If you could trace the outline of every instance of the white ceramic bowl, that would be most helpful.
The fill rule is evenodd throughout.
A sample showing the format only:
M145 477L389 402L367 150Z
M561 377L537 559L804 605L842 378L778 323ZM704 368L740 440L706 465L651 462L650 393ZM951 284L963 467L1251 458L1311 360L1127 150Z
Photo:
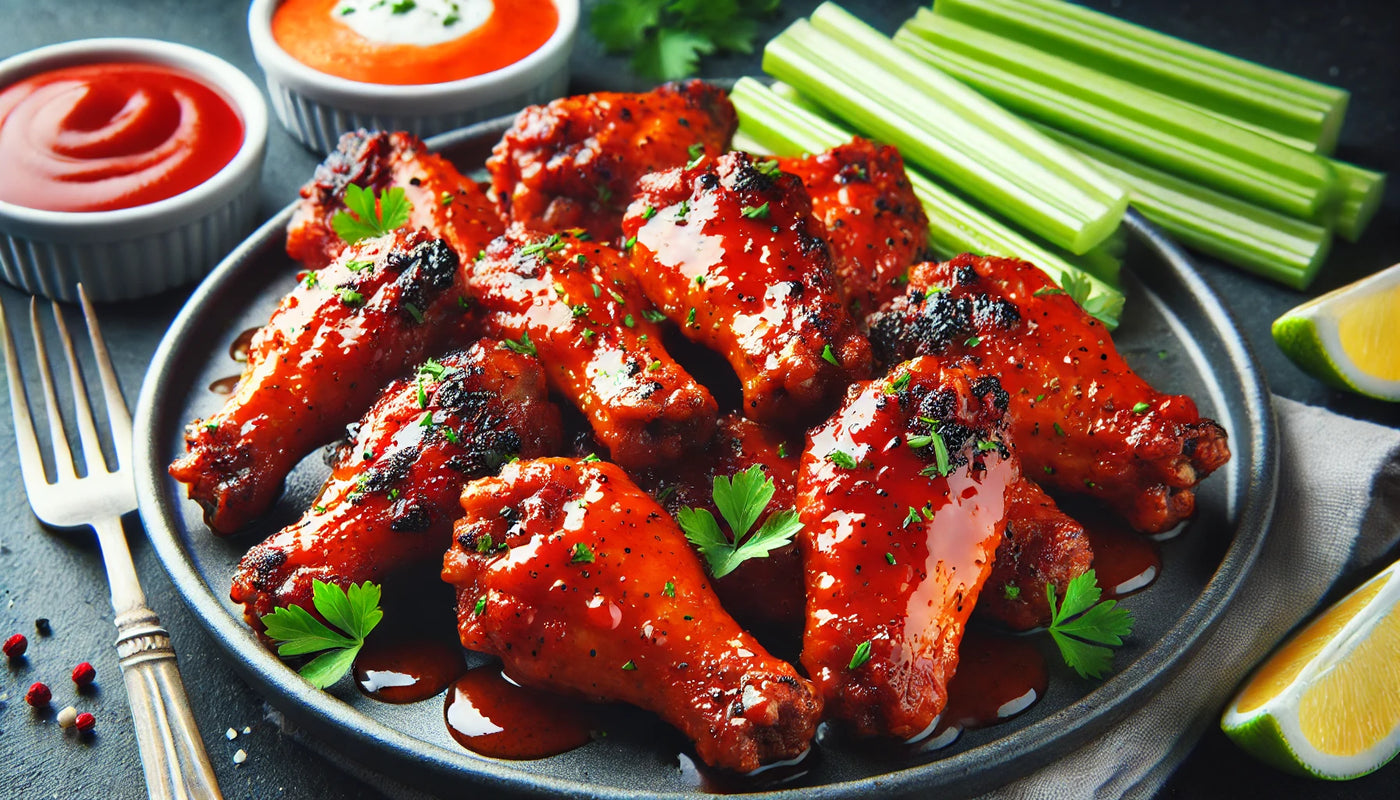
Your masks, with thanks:
M75 285L81 281L92 301L112 301L141 297L195 281L207 274L251 229L257 209L259 184L267 134L267 110L258 88L243 72L211 54L183 45L148 39L109 38L83 40L43 47L0 61L0 88L30 76L62 67L113 61L152 63L179 69L219 88L234 106L244 125L244 141L230 162L204 183L172 197L140 206L109 211L65 212L34 209L0 201L0 263L5 281L32 293L67 301L77 300Z
M271 31L271 18L281 0L253 0L249 13L249 32L255 57L264 72L274 111L285 128L308 148L323 154L333 150L342 132L362 128L374 130L405 130L423 138L518 110L522 106L541 103L564 95L569 77L568 63L578 25L579 0L553 0L560 20L554 33L540 48L519 61L489 73L449 82L411 85L374 84L350 80L320 72L293 58L275 40Z

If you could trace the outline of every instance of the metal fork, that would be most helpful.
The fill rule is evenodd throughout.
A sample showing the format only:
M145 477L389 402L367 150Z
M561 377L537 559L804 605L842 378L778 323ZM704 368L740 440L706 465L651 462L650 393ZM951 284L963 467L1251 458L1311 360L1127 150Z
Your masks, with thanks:
M55 482L48 481L26 398L13 338L0 302L10 398L25 489L35 515L48 526L63 528L90 526L96 531L109 580L118 636L116 643L150 799L157 800L221 798L220 792L188 702L169 637L146 603L123 531L121 516L138 508L131 468L131 422L92 308L80 284L78 290L101 380L117 462L116 470L108 470L80 371L60 307L53 302L53 313L68 365L86 474L78 478L59 411L35 299L31 298L29 310L50 433L55 472Z

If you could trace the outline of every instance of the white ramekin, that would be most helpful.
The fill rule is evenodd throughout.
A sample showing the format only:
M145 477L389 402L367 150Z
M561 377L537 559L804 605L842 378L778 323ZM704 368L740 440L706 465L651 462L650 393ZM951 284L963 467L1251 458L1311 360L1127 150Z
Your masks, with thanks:
M271 32L271 18L281 0L252 0L248 25L254 56L264 72L274 111L284 127L305 146L323 155L333 149L342 133L359 128L375 130L404 130L424 138L562 96L566 92L569 74L569 59L577 29L579 13L579 0L553 0L559 16L557 30L541 47L518 62L486 74L443 83L411 85L386 85L354 81L322 73L296 60L278 45Z
M234 106L244 125L244 141L230 162L202 184L165 200L113 211L63 212L33 209L0 201L0 266L6 281L32 293L67 301L76 300L75 285L80 281L93 301L113 301L142 297L198 280L210 271L250 230L258 207L258 191L268 129L266 106L256 85L241 70L206 52L171 42L131 38L107 38L76 41L43 47L0 61L0 88L32 75L67 66L114 61L160 64L187 72L220 89Z

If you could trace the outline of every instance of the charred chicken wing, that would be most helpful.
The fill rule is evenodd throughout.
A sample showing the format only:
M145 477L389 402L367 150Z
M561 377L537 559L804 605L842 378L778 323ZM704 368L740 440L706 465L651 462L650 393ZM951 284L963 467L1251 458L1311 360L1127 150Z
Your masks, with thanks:
M387 573L438 560L451 543L452 522L460 515L460 495L464 482L494 473L510 457L532 458L556 452L563 438L558 410L549 402L542 369L536 359L515 353L489 340L436 361L426 361L413 377L394 380L367 414L350 428L352 436L338 448L329 480L303 518L251 549L245 556L233 581L232 600L243 604L250 625L275 608L295 604L311 609L313 579L344 586L367 580L380 582Z
M737 125L737 114L724 91L696 80L680 84L666 84L651 92L635 94L599 93L564 98L542 106L530 106L520 113L487 162L495 197L508 219L554 230L581 227L602 241L617 239L622 214L634 192L638 178L649 172L683 165L703 154L713 158L726 150Z
M659 315L621 264L619 253L605 245L580 239L581 232L538 234L513 225L510 234L495 241L472 269L471 285L481 311L481 323L488 334L511 340L512 347L537 353L552 385L584 413L597 439L608 448L613 460L631 468L679 458L702 447L714 429L717 406L710 393L673 360L662 345Z
M266 510L275 499L287 474L309 451L336 438L346 424L361 416L387 382L446 342L462 336L465 323L458 256L446 243L421 232L400 231L350 247L332 265L311 274L283 299L267 324L253 337L238 386L219 411L186 426L186 454L171 465L169 474L188 486L189 496L203 506L207 525L218 534L230 534Z
M691 166L648 175L639 182L639 191L622 224L631 246L631 267L646 294L691 338L726 356L743 386L744 415L760 421L809 422L853 380L868 376L871 368L870 345L846 312L838 290L821 224L812 218L810 200L796 177L756 163L746 153L732 152Z
M1054 584L1058 597L1065 597L1068 582L1092 567L1093 551L1083 525L1064 513L1040 487L1023 477L1012 485L1008 493L1008 508L1005 534L996 552L992 573L976 607L976 616L994 620L1014 630L1022 631L1049 624L1051 618L1046 589L1047 584Z
M859 321L904 292L904 276L911 266L926 259L929 223L921 202L914 194L898 150L892 146L881 146L857 137L852 142L815 155L777 160L782 170L799 176L811 197L813 213L825 226L837 276L851 316Z
M823 698L829 716L845 721L857 735L916 739L930 732L947 702L947 686L954 673L965 623L989 574L1005 525L1008 489L1019 477L1019 464L1002 439L1002 417L1008 401L996 378L942 367L932 358L918 358L895 368L887 378L855 386L843 407L827 422L810 432L799 470L798 503L807 592L807 619L801 661Z
M1160 393L1135 374L1117 352L1104 326L1081 310L1072 299L1032 265L1019 260L962 255L948 262L919 264L911 271L909 292L871 320L871 336L881 357L892 363L925 353L942 353L946 359L965 357L998 369L1011 399L1012 440L1029 474L1050 489L1088 494L1105 502L1139 531L1160 532L1171 528L1194 512L1194 486L1230 458L1226 433L1217 423L1201 416L1190 397Z
M402 188L411 206L405 228L411 230L422 228L447 241L463 260L473 258L490 240L501 233L501 223L492 204L475 182L462 176L450 162L430 152L418 138L405 132L388 133L359 130L343 134L336 149L317 169L312 180L300 189L301 198L287 229L287 253L311 269L320 269L335 260L348 245L335 232L332 222L336 215L346 211L345 190L351 183L380 195L392 187Z
M706 763L743 772L800 755L809 747L821 711L810 684L786 663L771 656L722 609L699 560L672 519L619 468L609 463L557 458L509 463L498 477L474 481L461 494L465 516L455 526L456 541L444 561L443 578L458 588L459 635L465 647L500 656L507 673L524 685L631 703L653 711L690 737Z

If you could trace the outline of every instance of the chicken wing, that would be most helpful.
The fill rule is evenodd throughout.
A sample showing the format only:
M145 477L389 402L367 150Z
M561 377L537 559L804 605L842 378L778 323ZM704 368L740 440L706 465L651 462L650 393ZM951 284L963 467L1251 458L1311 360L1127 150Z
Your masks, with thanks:
M813 215L824 224L839 284L852 317L859 321L904 292L905 274L910 267L928 258L928 218L910 183L899 151L891 145L879 146L858 136L850 143L807 157L777 159L782 171L798 175L812 199Z
M1019 477L1019 464L1002 439L1002 417L1009 401L996 378L942 366L926 356L900 365L887 378L854 386L845 404L828 422L810 431L798 473L798 505L807 592L807 618L801 662L817 686L830 716L845 721L857 735L916 739L930 732L947 702L947 686L955 671L964 627L987 577L1005 525L1008 489Z
M233 580L231 599L244 605L248 623L260 628L259 618L276 608L295 604L311 609L313 579L343 586L367 580L380 582L386 574L440 559L451 542L452 523L460 514L460 493L465 481L492 474L511 457L531 458L556 452L563 442L560 414L548 399L543 371L537 359L510 351L493 340L421 365L414 377L394 380L367 414L350 428L351 436L338 448L327 483L302 518L251 549L244 557Z
M287 253L310 269L320 269L335 260L348 245L332 229L333 217L346 210L345 187L353 184L380 194L392 187L402 188L411 205L406 229L424 228L448 243L464 261L473 258L489 241L502 232L502 224L491 202L475 182L461 175L450 162L430 152L420 139L406 132L387 133L359 130L343 134L334 152L318 167L312 180L300 189L301 198L287 227Z
M1047 584L1054 584L1058 597L1064 597L1069 581L1087 571L1092 565L1094 554L1084 526L1063 512L1040 487L1023 477L1009 489L1006 531L995 555L992 572L975 608L977 617L994 620L1014 630L1023 631L1049 624L1051 617L1046 590Z
M627 94L605 92L564 98L542 106L530 106L520 113L487 162L495 198L509 219L553 230L582 228L601 241L617 240L622 214L634 192L637 179L649 172L684 165L702 153L712 158L725 151L737 126L737 114L724 91L698 80L665 85L647 93Z
M733 152L692 165L645 176L622 224L631 246L630 267L646 294L691 338L726 356L742 384L744 415L760 421L803 422L821 412L851 381L868 376L871 368L870 345L846 312L838 290L821 224L812 218L810 200L797 177L759 166L745 153Z
M711 512L725 536L733 536L713 500L713 484L716 477L729 477L758 465L774 483L774 494L758 519L781 510L794 508L796 479L801 443L793 444L778 431L733 413L719 419L714 438L702 455L638 475L639 482L674 516L683 507L705 508ZM766 558L750 558L715 582L715 590L726 610L743 624L794 624L802 620L804 597L801 557L795 542L770 552Z
M350 247L329 266L310 275L286 296L265 326L254 335L239 384L220 410L185 427L186 453L168 468L171 475L188 486L189 496L203 506L207 525L218 534L230 534L266 510L274 501L288 472L311 450L332 440L369 406L387 381L435 350L440 343L462 339L466 319L458 257L446 243L422 232L400 231Z
M456 542L445 558L443 578L457 587L460 637L464 647L500 656L508 674L523 685L630 703L654 711L693 740L701 758L711 765L746 772L803 754L810 745L821 709L811 685L788 664L771 656L722 609L697 556L671 518L614 464L558 458L509 463L498 477L474 481L461 494L465 517L455 525Z
M1160 393L1135 374L1119 355L1103 325L1085 313L1042 272L1024 261L963 255L948 262L919 264L911 271L909 293L870 320L871 337L881 357L892 363L928 352L1000 365L1003 383L1011 397L1012 440L1029 474L1050 489L1087 494L1105 502L1139 531L1164 532L1194 512L1194 486L1230 458L1226 433L1215 421L1201 417L1190 397Z
M583 413L615 462L632 468L680 458L702 447L714 429L717 406L711 394L674 361L663 346L658 314L611 247L589 240L580 231L542 235L513 224L508 235L493 242L473 268L470 283L480 309L482 326L487 334L511 340L516 348L538 353L550 383Z

